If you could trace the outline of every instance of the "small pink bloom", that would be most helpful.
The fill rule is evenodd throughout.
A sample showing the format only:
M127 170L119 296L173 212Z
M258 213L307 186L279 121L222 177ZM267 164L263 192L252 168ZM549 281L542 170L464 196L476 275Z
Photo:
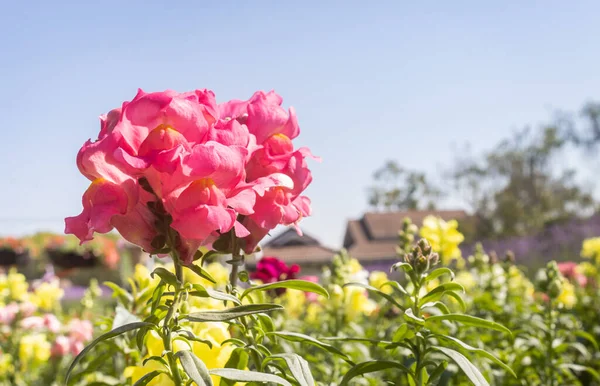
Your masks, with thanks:
M93 336L93 326L91 322L87 320L73 319L68 323L67 328L69 332L69 336L72 340L85 343L91 340Z
M558 268L562 275L566 278L573 282L576 282L579 286L584 287L587 285L588 280L586 276L581 273L577 271L578 264L574 262L563 262L558 264Z
M44 320L44 325L50 332L54 333L58 333L60 330L62 326L61 322L57 319L55 315L51 314L45 314L43 318Z
M43 317L39 316L31 316L21 320L21 327L26 330L40 330L44 328L45 326L45 322Z
M15 303L10 303L4 307L0 307L0 324L9 325L14 321L19 311L19 306Z
M314 283L319 283L319 277L317 276L312 275L308 276L303 276L298 279L303 280ZM311 292L305 292L305 296L308 300L312 302L316 302L318 299L319 295L315 293Z
M77 341L71 341L71 344L70 349L71 355L76 356L83 350L85 346L83 342Z
M70 339L65 336L61 335L56 337L55 341L52 346L51 351L51 355L56 358L60 358L66 355L70 352L72 343Z

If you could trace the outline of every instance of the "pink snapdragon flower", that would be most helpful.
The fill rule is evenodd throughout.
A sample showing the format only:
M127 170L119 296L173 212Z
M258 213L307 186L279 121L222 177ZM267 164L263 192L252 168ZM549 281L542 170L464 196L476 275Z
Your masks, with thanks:
M275 257L267 256L269 257L262 257L258 262L255 271L250 274L250 277L254 280L259 280L264 283L271 283L286 280L296 279L297 275L300 271L300 267L296 264L289 266L282 260ZM276 293L279 295L285 292L285 288L276 289Z
M31 316L21 320L21 327L27 330L41 330L46 329L53 333L58 333L62 326L61 322L57 319L55 315L51 314L46 314L43 316Z
M573 282L576 282L579 286L584 287L587 285L588 279L585 275L577 270L578 264L574 262L563 262L558 264L558 268L560 272L564 277Z
M124 238L151 253L162 253L167 233L176 230L176 240L169 239L169 248L174 248L185 264L191 263L195 251L201 246L211 246L218 238L233 232L246 252L252 252L267 232L278 225L295 225L304 217L310 215L310 199L301 195L313 178L304 158L311 155L307 148L295 149L291 141L300 133L294 109L284 110L281 106L282 98L274 92L257 92L247 101L231 101L217 106L214 94L206 89L180 93L172 91L149 93L139 90L135 98L101 117L100 132L96 141L85 142L78 155L77 164L81 173L92 182L83 196L83 212L78 216L67 218L65 232L75 234L82 242L92 239L94 232L105 233L116 228Z
M319 282L319 277L314 275L311 275L307 276L303 276L298 279L318 284ZM311 292L305 292L305 298L311 302L317 302L319 298L319 295L315 293Z
M0 308L0 324L8 325L12 323L15 319L17 315L19 312L19 306L15 303L13 302Z
M90 321L75 318L71 319L67 325L67 331L68 329L70 339L76 341L85 343L91 340L93 336L93 326Z
M68 354L71 350L71 340L67 337L63 335L59 335L61 336L57 336L51 348L51 356L55 358L60 358Z

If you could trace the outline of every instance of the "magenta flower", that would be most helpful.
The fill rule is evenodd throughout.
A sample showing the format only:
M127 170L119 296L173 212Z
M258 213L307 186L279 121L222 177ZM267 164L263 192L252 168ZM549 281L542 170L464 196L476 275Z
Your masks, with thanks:
M297 275L300 271L300 267L296 264L289 266L283 261L275 257L264 257L259 260L255 271L251 273L250 277L254 280L259 280L264 283L271 283L286 280L296 279ZM285 292L285 289L277 289L276 292L279 295Z
M233 232L246 252L252 252L267 232L278 225L295 225L304 217L310 215L310 199L300 195L313 180L304 158L311 155L307 148L295 149L291 141L300 133L294 109L283 110L281 97L274 93L257 92L247 101L231 101L217 106L214 94L206 89L180 93L172 91L149 93L139 90L135 98L101 117L101 126L97 140L85 142L78 155L77 164L81 173L92 182L83 196L83 210L80 215L65 219L65 232L76 235L82 242L92 239L95 232L106 233L116 228L124 238L151 253L161 254L168 233L176 231L176 241L170 241L184 263L189 264L198 247L210 245L222 236Z

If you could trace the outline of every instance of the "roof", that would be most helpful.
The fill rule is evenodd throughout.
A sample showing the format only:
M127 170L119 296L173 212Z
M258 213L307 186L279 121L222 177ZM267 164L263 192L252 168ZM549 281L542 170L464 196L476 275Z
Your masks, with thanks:
M371 212L365 213L361 219L348 221L348 223L343 245L349 251L350 255L360 260L382 260L396 258L396 247L398 239L398 232L402 225L404 218L409 217L413 223L419 225L423 223L424 218L430 215L435 215L447 221L453 219L461 220L467 217L467 212L460 210L415 210L411 211L384 212L378 213Z
M262 256L271 256L279 258L289 264L292 263L296 264L325 263L329 263L332 259L336 252L335 250L319 245L299 245L295 246L273 247L266 246L262 248Z
M299 235L295 228L290 227L276 236L272 238L266 243L264 245L263 250L265 246L266 247L281 247L285 246L306 245L320 245L319 241L315 238L302 231L302 235Z

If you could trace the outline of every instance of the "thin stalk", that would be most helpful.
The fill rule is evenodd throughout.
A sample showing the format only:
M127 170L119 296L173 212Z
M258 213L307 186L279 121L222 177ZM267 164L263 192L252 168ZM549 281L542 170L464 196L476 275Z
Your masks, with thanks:
M163 327L164 331L162 335L164 348L167 352L167 356L172 377L175 386L182 386L183 382L177 365L177 361L172 350L173 350L172 343L172 329L170 325L175 313L179 307L182 291L184 287L183 282L183 268L179 259L176 253L173 253L173 260L175 269L175 273L179 283L175 290L172 303L163 322ZM177 323L176 318L174 323Z
M547 320L547 340L548 340L546 364L547 368L547 380L546 384L549 386L554 386L554 367L553 363L554 353L553 346L554 336L553 329L554 331L553 310L553 301L554 300L550 299L547 309L546 322Z
M232 265L230 276L230 283L234 291L237 285L239 265L243 260L243 256L240 253L240 249L237 243L237 239L234 232L231 232L232 252L232 256L231 267Z

